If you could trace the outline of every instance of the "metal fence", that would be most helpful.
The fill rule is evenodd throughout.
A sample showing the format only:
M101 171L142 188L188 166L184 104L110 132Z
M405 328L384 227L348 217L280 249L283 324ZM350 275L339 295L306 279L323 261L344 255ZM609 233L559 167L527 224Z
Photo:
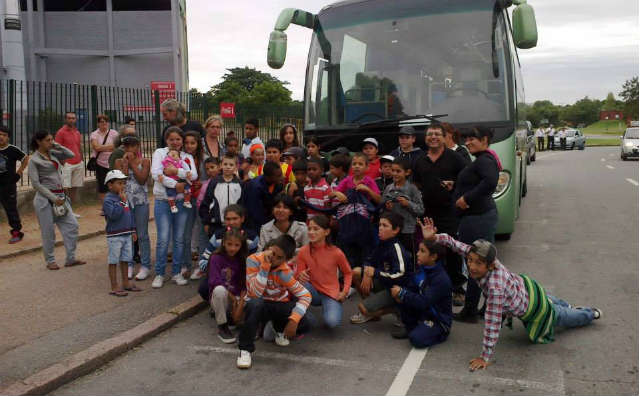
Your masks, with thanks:
M185 92L172 92L131 88L34 81L0 80L0 111L3 123L11 129L12 133L11 143L28 153L30 139L36 131L44 129L54 134L64 123L65 112L74 111L77 116L77 127L83 137L83 154L86 164L91 154L89 136L91 132L97 129L97 114L107 114L110 119L110 127L117 130L125 122L125 118L130 117L136 120L136 131L142 142L142 152L149 158L157 147L158 138L167 123L162 118L159 105L165 98L174 97L186 105L189 119L204 122L211 114L217 114L219 109L213 108L202 95ZM287 122L296 125L301 140L302 120L302 109L294 106L236 106L236 119L224 119L222 139L232 130L239 139L244 137L243 125L248 118L257 118L260 123L259 135L264 140L279 137L279 128ZM26 185L29 181L23 178L21 185ZM85 169L85 175L92 174Z

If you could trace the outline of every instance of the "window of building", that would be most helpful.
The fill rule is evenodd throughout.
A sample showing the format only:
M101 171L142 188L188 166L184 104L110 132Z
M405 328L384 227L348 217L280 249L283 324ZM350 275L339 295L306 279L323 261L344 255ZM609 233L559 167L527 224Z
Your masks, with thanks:
M171 11L171 0L139 0L135 1L127 0L112 0L113 11Z
M106 0L45 0L44 5L45 11L106 11Z

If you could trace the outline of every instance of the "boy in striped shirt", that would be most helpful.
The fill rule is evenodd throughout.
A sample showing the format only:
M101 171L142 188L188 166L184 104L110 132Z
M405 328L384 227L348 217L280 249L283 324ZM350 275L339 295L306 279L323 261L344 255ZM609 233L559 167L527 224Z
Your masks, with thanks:
M436 234L437 230L430 218L425 218L424 222L419 221L424 239L433 241L445 246L466 259L466 263L471 281L477 282L486 298L485 324L482 356L470 360L469 367L471 371L486 368L490 363L498 338L503 319L507 319L507 326L511 327L511 321L514 316L520 319L525 327L529 338L534 343L548 343L553 341L554 327L575 327L588 325L602 316L602 310L592 307L573 307L566 302L547 293L538 282L523 274L515 274L510 271L496 259L497 251L494 245L485 240L476 240L471 246L458 241L446 234Z
M311 293L294 278L294 272L287 263L295 254L296 242L291 236L284 234L270 242L265 251L247 257L246 274L246 285L248 300L244 309L245 315L244 324L239 335L239 345L240 353L237 360L237 368L251 368L251 354L255 349L254 340L259 324L271 321L276 332L275 343L279 346L289 346L289 339L295 337L296 333L304 333L310 328L309 324L305 317L306 311L311 301ZM292 295L296 297L298 301L292 301Z
M331 208L334 202L330 196L333 190L332 189L323 176L324 170L324 165L321 159L313 157L307 161L307 175L309 182L304 188L305 201L317 208L327 209ZM311 208L307 208L307 218L308 220L320 213Z

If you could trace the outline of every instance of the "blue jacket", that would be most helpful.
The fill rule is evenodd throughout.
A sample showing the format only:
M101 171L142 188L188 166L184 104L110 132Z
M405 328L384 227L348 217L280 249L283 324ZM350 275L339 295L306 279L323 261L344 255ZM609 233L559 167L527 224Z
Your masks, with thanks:
M280 184L275 185L273 192L269 192L269 188L264 178L263 174L245 183L243 188L241 201L247 212L247 218L252 224L254 231L259 234L260 227L268 222L272 219L272 212L274 204L274 200L277 195L283 191L283 186Z
M400 309L402 321L408 329L415 327L418 323L426 320L441 324L447 333L450 330L452 321L452 284L440 260L432 267L419 266L417 270L413 275L406 283L399 295L400 302L398 305Z
M399 242L397 238L393 238L385 241L380 241L377 246L364 262L364 266L370 266L375 268L374 277L380 280L388 289L394 285L403 285L407 280L413 266L412 256Z
M106 194L103 205L103 210L106 222L106 231L107 237L126 235L129 235L136 232L134 216L126 202L121 202L119 195L110 192Z

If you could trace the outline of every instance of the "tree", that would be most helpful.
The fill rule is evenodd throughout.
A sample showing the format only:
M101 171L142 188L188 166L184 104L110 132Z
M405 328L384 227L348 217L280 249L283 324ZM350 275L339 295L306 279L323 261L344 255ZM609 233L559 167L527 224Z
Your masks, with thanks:
M252 68L246 67L243 68L237 68L227 69L228 72L222 77L223 81L212 87L208 93L210 94L214 105L219 105L220 102L233 102L237 104L251 104L258 105L262 104L279 105L291 104L291 91L285 87L290 83L282 81L268 73L262 72Z
M601 110L604 111L622 111L623 109L624 104L621 102L615 99L613 92L609 92L604 102L603 102Z
M602 107L602 102L596 99L592 100L588 96L571 105L563 108L561 114L561 119L573 125L583 124L588 125L598 121L599 117L599 113Z
M638 120L639 92L638 76L626 81L623 85L623 90L619 94L624 102L624 113L626 117L629 117L635 120Z
M539 126L542 120L545 119L551 124L557 125L559 120L559 115L560 111L558 106L554 105L551 101L547 100L535 101L532 106L526 105L526 116L529 121L535 126Z

